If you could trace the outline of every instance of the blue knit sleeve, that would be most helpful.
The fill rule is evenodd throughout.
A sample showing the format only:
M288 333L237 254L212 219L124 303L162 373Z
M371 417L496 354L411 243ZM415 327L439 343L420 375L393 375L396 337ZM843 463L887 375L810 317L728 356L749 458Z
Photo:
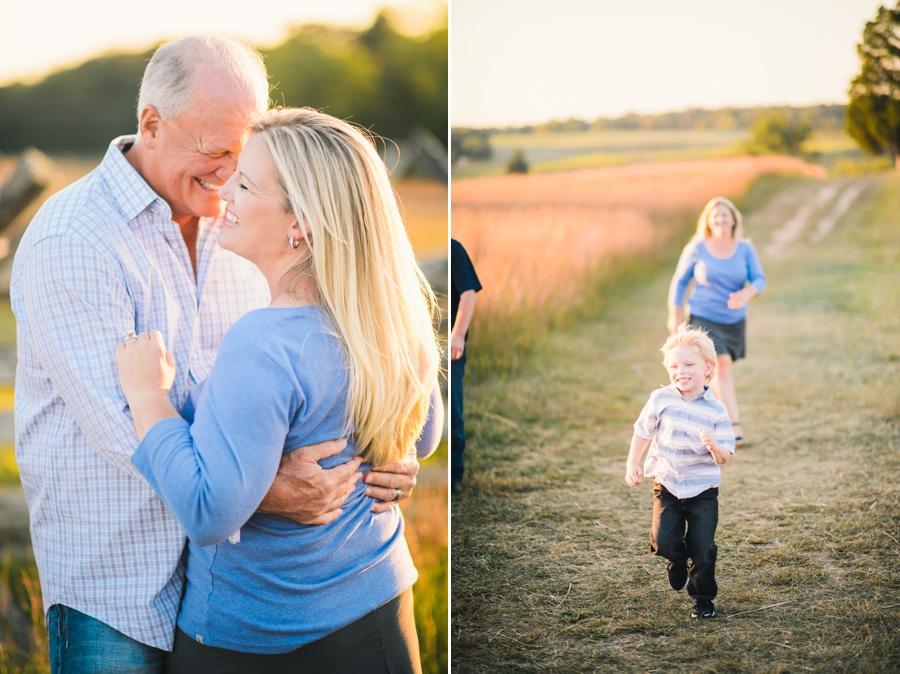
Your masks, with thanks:
M684 249L679 260L679 262L670 284L668 299L668 306L681 307L684 303L684 298L689 284L694 274L694 268L698 260L697 253L697 241L691 241Z
M439 382L436 381L432 393L429 414L421 434L416 443L416 453L418 459L423 459L429 457L436 449L439 443L443 432L444 414L443 405Z
M762 268L757 252L750 242L744 242L747 248L746 258L749 283L757 289L758 293L762 293L766 286L767 280Z
M223 541L245 524L259 506L275 478L292 418L303 401L303 394L296 386L296 380L283 370L267 353L251 344L239 345L229 344L230 333L225 339L198 405L193 424L179 418L165 419L152 426L131 459L182 526L190 540L197 545L210 545Z

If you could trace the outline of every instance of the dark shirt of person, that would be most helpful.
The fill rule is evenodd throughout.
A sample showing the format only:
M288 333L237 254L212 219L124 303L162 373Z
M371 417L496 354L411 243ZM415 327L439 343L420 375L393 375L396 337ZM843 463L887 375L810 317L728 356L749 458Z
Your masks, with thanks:
M451 327L455 324L461 295L469 290L480 291L482 287L472 263L464 247L456 239L451 239Z

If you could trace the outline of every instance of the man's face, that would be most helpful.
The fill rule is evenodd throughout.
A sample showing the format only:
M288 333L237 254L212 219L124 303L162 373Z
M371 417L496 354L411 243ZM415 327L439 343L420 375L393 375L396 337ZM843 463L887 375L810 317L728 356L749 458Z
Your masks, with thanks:
M220 214L222 205L217 192L233 173L246 136L246 130L254 110L253 102L246 95L205 92L200 87L193 98L195 102L184 113L168 119L157 118L152 151L151 187L172 207L173 217L212 217Z

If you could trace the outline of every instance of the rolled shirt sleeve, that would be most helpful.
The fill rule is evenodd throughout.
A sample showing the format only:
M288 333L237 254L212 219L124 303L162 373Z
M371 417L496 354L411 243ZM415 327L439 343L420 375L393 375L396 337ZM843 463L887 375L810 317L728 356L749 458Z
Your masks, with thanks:
M713 435L717 443L727 449L733 455L735 452L735 438L732 426L727 413L718 418L715 423L713 429Z
M659 426L659 413L655 400L656 396L654 393L650 398L642 410L637 420L634 425L634 431L640 437L648 440L653 438L657 433Z

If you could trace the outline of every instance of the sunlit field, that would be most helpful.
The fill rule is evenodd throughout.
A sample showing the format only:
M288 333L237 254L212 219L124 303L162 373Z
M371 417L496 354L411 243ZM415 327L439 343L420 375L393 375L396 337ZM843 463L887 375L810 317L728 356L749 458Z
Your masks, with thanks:
M424 673L447 672L448 561L447 504L447 450L445 441L435 455L423 462L414 497L402 505L407 524L406 536L420 577L414 587L415 613ZM27 531L16 532L0 526L0 674L42 674L49 671L46 631L43 626L39 581L33 559L21 553L28 548ZM419 260L429 260L447 255L447 187L441 184L415 180L394 183L409 236ZM101 157L89 158L53 157L54 173L51 188L21 216L26 222L48 196L85 175L99 163ZM0 506L4 490L18 490L18 476L12 446L0 446ZM7 298L0 298L0 348L15 348L15 323ZM0 386L0 413L12 411L12 387ZM11 172L16 157L0 158L0 185ZM0 524L5 513L0 508Z
M900 348L897 297L900 292L900 176L829 179L774 175L757 178L739 197L746 231L759 251L770 284L749 310L747 359L735 365L735 382L748 441L722 469L717 547L717 619L691 620L689 597L668 587L665 562L649 553L652 484L628 488L623 479L632 426L651 391L668 381L659 349L666 336L666 292L685 236L672 240L665 255L636 282L620 288L599 313L545 338L526 364L509 378L474 378L466 383L466 488L452 499L453 586L451 632L454 674L569 672L708 674L742 673L894 674L900 670L900 502L895 477L900 466ZM818 223L830 218L841 194L861 184L863 189L824 239L813 238ZM800 211L811 214L795 239L771 253L771 244ZM816 198L831 189L830 201Z
M454 182L452 200L453 236L467 248L486 291L480 292L467 355L473 369L487 374L508 371L547 330L581 310L591 310L603 301L603 294L639 275L673 245L680 245L707 200L716 195L739 197L754 179L767 173L795 173L812 177L825 177L824 169L796 159L776 156L742 157L634 165L541 175L500 176ZM674 243L673 233L681 237Z
M621 166L626 164L667 162L740 156L745 154L745 145L751 135L748 129L716 130L653 129L649 130L604 130L581 132L497 133L490 136L492 156L485 160L457 162L453 168L453 180L504 175L507 163L515 150L522 151L531 173L565 172L590 168ZM876 172L891 168L887 157L872 157L864 154L845 131L816 131L803 146L807 159L823 166L834 177Z
M599 130L584 132L546 132L493 134L490 139L492 154L491 159L458 163L453 168L454 180L506 173L505 167L514 150L523 151L531 172L542 173L627 164L707 158L741 154L741 144L748 136L747 130Z

